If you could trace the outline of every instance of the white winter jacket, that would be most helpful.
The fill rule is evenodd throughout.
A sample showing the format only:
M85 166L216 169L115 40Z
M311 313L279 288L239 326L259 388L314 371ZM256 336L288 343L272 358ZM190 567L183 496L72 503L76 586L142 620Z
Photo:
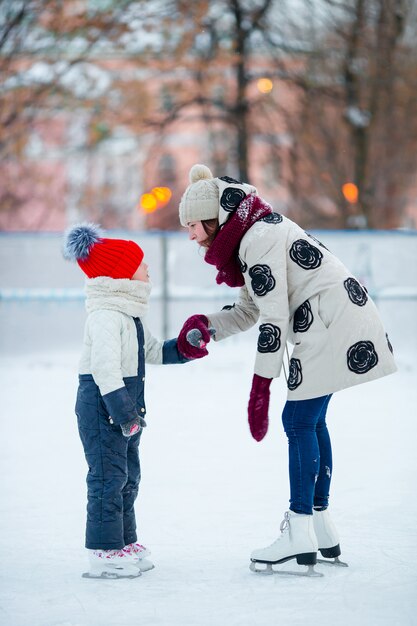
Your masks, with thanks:
M85 326L83 348L79 366L80 383L77 403L93 410L91 386L92 381L98 388L108 414L116 425L134 418L138 414L144 418L146 411L144 397L145 362L154 364L183 363L187 361L177 350L177 340L159 341L155 339L147 328L145 321L151 286L147 283L125 279L112 279L105 276L86 280L86 307L88 314Z
M239 257L245 283L238 300L231 309L207 315L216 330L215 340L219 340L249 328L259 321L259 332L254 372L266 378L278 377L281 371L287 340L294 346L289 364L288 385L288 400L299 400L321 396L393 373L396 369L391 346L376 307L366 291L340 261L318 241L290 220L274 212L254 224L241 239Z

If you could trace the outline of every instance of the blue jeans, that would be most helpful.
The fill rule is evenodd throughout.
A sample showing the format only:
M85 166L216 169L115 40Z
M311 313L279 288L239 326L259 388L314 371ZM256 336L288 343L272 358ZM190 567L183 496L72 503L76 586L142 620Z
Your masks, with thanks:
M288 438L289 448L290 507L293 512L305 514L312 514L313 507L327 508L332 474L332 454L330 438L326 423L326 412L331 395L311 399L296 401L287 401L283 411L282 418L284 429Z

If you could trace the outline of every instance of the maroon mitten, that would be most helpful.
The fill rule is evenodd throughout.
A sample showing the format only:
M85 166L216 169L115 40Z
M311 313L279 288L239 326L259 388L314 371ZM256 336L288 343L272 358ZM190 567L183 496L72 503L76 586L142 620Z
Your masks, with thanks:
M194 359L201 358L209 354L205 346L210 340L211 336L208 327L208 318L204 315L194 315L187 319L180 332L177 339L177 346L180 353L187 359ZM192 330L196 330L200 331L202 344L201 347L193 346L187 338L187 334Z
M272 379L262 377L254 373L248 407L248 417L251 434L256 441L261 441L267 433L268 427L268 416L270 393L269 389Z

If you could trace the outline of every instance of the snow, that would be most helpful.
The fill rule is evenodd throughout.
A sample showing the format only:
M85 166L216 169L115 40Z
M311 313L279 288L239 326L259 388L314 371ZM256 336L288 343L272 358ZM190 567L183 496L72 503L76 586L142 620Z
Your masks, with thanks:
M73 412L78 360L78 347L1 356L0 363L2 405L0 470L3 480L0 522L2 564L0 586L0 623L10 626L133 626L138 624L168 626L248 626L289 622L294 626L321 622L360 626L415 625L417 612L415 555L417 546L415 482L417 463L415 452L416 358L412 345L397 356L399 372L387 378L335 394L330 404L329 418L335 461L331 510L341 536L342 558L350 563L348 569L317 566L326 576L316 579L256 575L248 570L250 551L274 541L288 503L287 448L279 417L286 395L282 379L273 382L269 433L261 444L251 440L246 419L246 407L251 379L255 345L251 332L211 346L209 358L181 366L147 366L147 427L141 443L142 483L136 507L141 541L151 549L156 568L136 580L98 581L80 578L86 567L84 541L86 468ZM284 569L298 568L289 564Z
M417 572L414 560L417 547L416 453L417 358L415 233L365 233L313 232L373 292L396 355L399 373L334 395L328 412L335 460L331 510L341 536L342 559L350 563L348 569L319 568L326 576L320 579L265 577L249 572L249 552L275 540L288 502L287 445L279 418L286 396L283 380L273 381L269 433L259 444L250 438L246 410L256 349L257 328L209 347L210 358L181 366L148 366L146 394L148 427L141 443L142 483L136 507L141 541L151 549L156 568L136 580L98 581L80 578L86 567L84 537L87 469L77 431L74 410L78 361L85 313L81 297L83 280L80 270L60 257L61 236L42 234L3 234L0 238L0 390L2 403L0 424L2 493L0 504L0 624L7 626L209 626L247 626L288 623L294 626L323 622L347 626L414 626L417 622ZM215 268L204 263L199 250L178 233L168 239L169 292L175 295L169 304L168 333L173 337L189 314L214 311L236 300L236 291L214 285ZM145 248L154 284L150 325L156 336L162 333L161 278L161 240L157 234L137 233L137 240ZM126 237L124 231L111 234Z
M77 98L98 98L108 91L111 84L111 79L108 72L90 63L84 62L71 67L65 62L47 63L39 60L26 70L13 75L4 82L4 89L15 89L22 85L47 85L57 81L64 87L72 92ZM81 47L83 43L78 43Z
M87 98L91 99L100 97L106 93L110 87L111 83L111 79L108 72L90 63L85 62L72 67L65 72L60 78L61 84L72 92L77 98Z
M370 125L371 118L371 113L368 111L362 110L356 106L351 105L346 110L346 117L351 125L357 128L364 128Z

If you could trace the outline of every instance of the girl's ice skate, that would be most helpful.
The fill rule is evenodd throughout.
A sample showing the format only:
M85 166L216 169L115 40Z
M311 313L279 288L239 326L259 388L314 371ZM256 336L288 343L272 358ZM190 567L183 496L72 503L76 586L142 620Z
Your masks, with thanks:
M339 560L341 552L338 533L327 509L319 511L313 510L313 519L314 529L318 542L318 548L324 559L318 559L318 562L345 567L349 564ZM334 559L332 561L326 559Z
M137 542L126 545L122 550L132 557L135 565L139 568L141 572L149 571L155 567L153 563L149 559L145 558L151 554L149 550L138 542Z
M251 555L251 563L250 567L251 571L267 574L277 573L286 575L309 576L323 576L314 570L314 566L317 561L317 555L318 545L313 526L313 519L311 515L301 515L288 510L280 526L281 534L276 541L266 548L253 551ZM308 567L307 572L302 572L278 571L273 569L271 565L281 564L292 559L296 559L299 565L305 565ZM265 564L266 568L260 568L256 566L259 564Z
M89 550L89 556L90 566L89 571L81 575L85 578L102 578L106 579L129 578L135 578L141 575L141 570L136 566L132 556L126 553L122 550Z

